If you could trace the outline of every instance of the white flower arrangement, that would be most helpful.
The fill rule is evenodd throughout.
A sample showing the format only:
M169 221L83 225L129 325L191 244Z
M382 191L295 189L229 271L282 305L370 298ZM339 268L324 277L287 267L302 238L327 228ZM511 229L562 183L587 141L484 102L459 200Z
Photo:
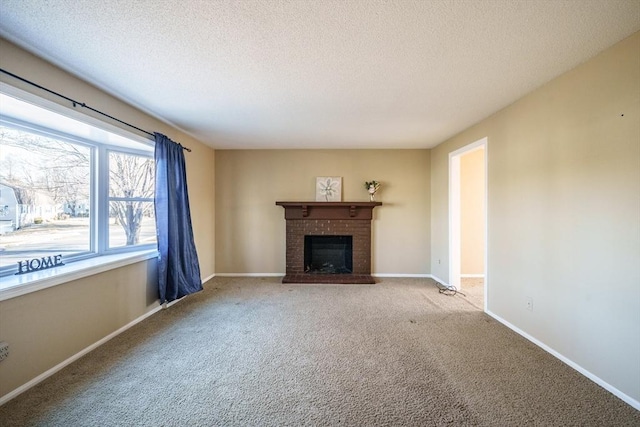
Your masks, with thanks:
M371 201L375 201L375 195L379 188L380 188L380 184L378 181L372 180L373 181L369 181L365 182L365 187L370 195L370 199Z

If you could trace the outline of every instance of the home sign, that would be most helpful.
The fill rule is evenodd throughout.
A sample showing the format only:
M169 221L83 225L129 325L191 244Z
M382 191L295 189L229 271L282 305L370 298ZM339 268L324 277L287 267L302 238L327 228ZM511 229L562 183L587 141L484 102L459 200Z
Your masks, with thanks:
M26 260L17 262L18 266L18 271L16 275L37 271L60 266L65 265L62 261L62 253L57 255L39 258L35 258L30 260Z

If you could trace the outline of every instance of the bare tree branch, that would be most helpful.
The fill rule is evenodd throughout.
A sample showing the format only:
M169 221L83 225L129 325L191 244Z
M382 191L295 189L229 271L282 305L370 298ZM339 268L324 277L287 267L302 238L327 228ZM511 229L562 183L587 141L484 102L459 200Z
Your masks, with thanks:
M76 216L80 205L89 201L90 193L90 176L91 150L84 146L15 129L0 126L0 146L9 153L0 163L0 181L14 188L21 204L36 204L37 193L45 193L57 204L63 204L70 216ZM154 162L152 158L111 151L109 155L109 197L140 198L152 199L154 194ZM110 214L124 229L127 239L127 245L138 244L143 217L153 215L153 203L136 201L112 201L110 205Z

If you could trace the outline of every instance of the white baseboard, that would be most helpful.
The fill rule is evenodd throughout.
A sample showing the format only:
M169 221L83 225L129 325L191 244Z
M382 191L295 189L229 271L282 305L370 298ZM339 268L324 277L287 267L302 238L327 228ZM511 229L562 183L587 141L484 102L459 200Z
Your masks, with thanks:
M203 280L203 283L211 278L216 277L284 277L286 273L216 273L208 278ZM436 278L430 274L422 274L388 273L372 273L371 277L388 278Z
M215 276L218 277L284 277L286 273L216 273Z
M170 307L184 299L180 299L157 307L137 318L62 362L0 398L0 406L43 381L62 369L123 332L164 308ZM484 311L496 320L541 348L616 396L637 410L640 410L640 402L634 399L618 389L546 345L517 327L489 310ZM431 278L446 286L449 286L442 279L430 274L374 274L373 277L408 277ZM222 277L281 277L285 274L275 273L225 273L217 275ZM202 281L203 283L216 276L214 273Z
M180 299L157 307L139 317L122 327L89 346L72 356L57 365L34 378L28 382L8 393L0 398L0 406L1 406L15 397L33 387L80 358L123 332L152 315L165 308L167 308L182 300Z
M637 410L640 410L640 402L634 399L610 384L600 378L551 348L504 319L492 312L487 310L484 311L496 320L541 348L594 382L619 398Z
M432 279L438 282L446 287L450 286L449 285L448 283L438 277L434 275L430 275Z
M214 273L203 279L202 278L202 282L203 284L207 282L216 276L216 274Z
M50 369L39 375L28 382L8 393L0 398L0 406L1 406L15 397L33 387L67 366L93 350L150 316L163 309L166 309L183 300L185 298L181 298L159 306L146 313L130 322L126 325L113 332ZM216 276L213 274L202 280L202 284Z
M371 274L372 277L387 278L431 278L431 274L411 274L391 273L375 273Z
M463 278L483 278L486 276L483 274L461 274L460 277Z

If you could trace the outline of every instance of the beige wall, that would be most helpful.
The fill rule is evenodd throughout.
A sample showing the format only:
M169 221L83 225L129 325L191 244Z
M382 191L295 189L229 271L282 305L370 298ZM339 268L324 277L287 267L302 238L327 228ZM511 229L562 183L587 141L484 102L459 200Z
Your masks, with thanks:
M10 344L10 356L0 364L0 397L5 395L158 306L155 288L155 260L149 260L0 302L0 339ZM213 275L215 269L214 202L214 150L161 122L17 47L4 39L0 39L0 53L1 67L11 72L152 132L158 131L191 148L194 152L186 154L187 172L195 238L203 278ZM0 81L60 103L61 101L2 73Z
M460 232L461 246L461 275L484 275L485 225L484 203L485 191L484 149L481 148L460 156L460 218L461 228Z
M0 398L95 343L149 311L158 307L156 280L156 261L152 259L42 290L0 302L0 338L10 344L10 356L0 364Z
M640 206L640 34L636 33L589 61L531 93L515 103L432 150L432 259L443 259L443 264L433 264L433 274L448 280L448 174L448 153L488 136L488 268L488 310L636 401L640 400ZM533 311L525 310L526 297L533 298Z
M343 176L343 200L367 200L361 183L372 178L384 182L379 197L385 205L375 209L373 228L373 272L380 274L431 274L448 279L448 153L488 136L488 310L637 401L640 400L640 278L640 100L640 33L635 35L432 150L298 151L213 151L197 141L0 39L1 67L150 130L159 131L195 150L186 157L192 216L203 277L217 273L284 273L284 210L274 204L276 200L313 200L315 175ZM0 303L0 339L11 344L11 357L0 364L0 396L26 382L113 331L158 306L153 294L153 260L71 282ZM527 296L534 300L534 311L524 310ZM33 92L5 75L1 80Z
M275 201L315 201L315 177L320 176L343 176L343 201L367 201L369 196L364 188L364 181L376 180L382 182L377 198L384 206L375 208L372 226L372 273L377 274L428 274L430 270L429 260L430 237L429 150L218 150L216 154L216 274L233 273L285 273L285 230L284 209L275 205Z

